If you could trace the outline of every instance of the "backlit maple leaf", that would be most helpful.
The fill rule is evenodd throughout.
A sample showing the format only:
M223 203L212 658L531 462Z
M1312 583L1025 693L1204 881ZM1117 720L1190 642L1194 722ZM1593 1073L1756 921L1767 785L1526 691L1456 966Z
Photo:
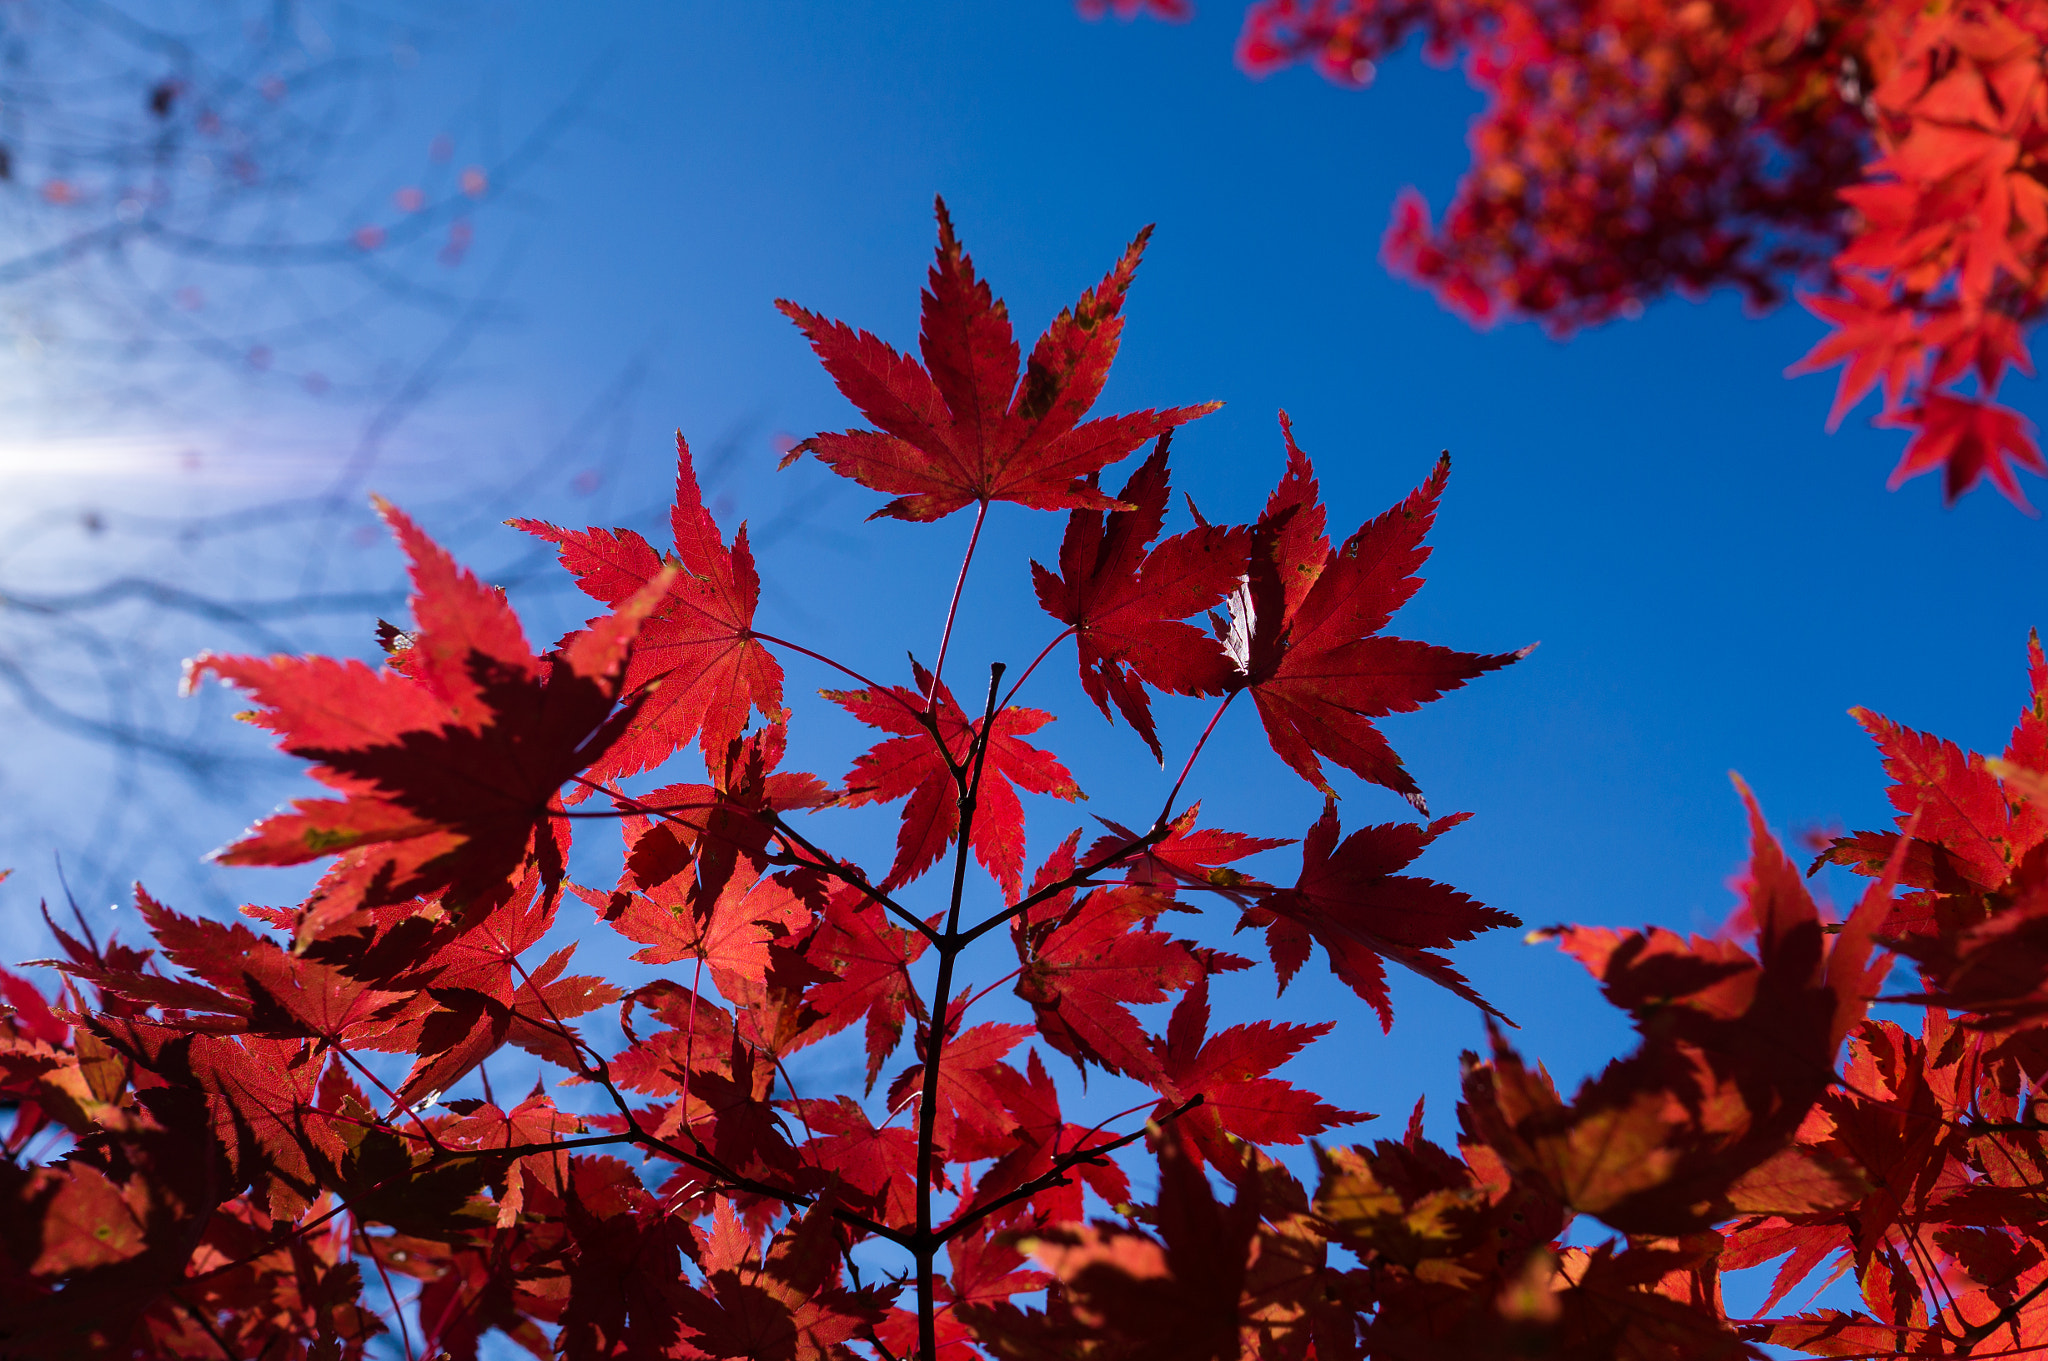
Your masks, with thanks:
M292 811L268 817L216 857L229 864L289 865L343 853L318 890L298 933L307 940L359 909L438 892L451 908L490 907L506 899L522 865L532 858L550 889L560 881L567 838L558 791L565 782L601 758L623 725L614 710L635 632L666 590L673 573L663 570L608 615L546 656L534 656L504 595L461 568L396 508L380 501L378 508L411 558L416 628L385 670L323 657L229 657L203 654L188 665L188 684L208 673L249 690L264 707L249 720L278 734L283 749L316 762L311 774L345 798L295 801Z
M1169 494L1166 436L1162 435L1152 455L1133 473L1118 498L1132 509L1107 513L1085 508L1072 511L1061 547L1058 576L1033 561L1032 572L1040 605L1075 631L1083 688L1108 718L1112 699L1159 759L1163 759L1143 683L1174 694L1222 694L1232 667L1213 639L1184 620L1221 603L1243 574L1248 539L1242 529L1204 524L1147 549L1162 527Z
M1881 423L1916 431L1887 485L1895 489L1911 478L1938 469L1943 471L1944 501L1949 503L1987 477L2015 506L2033 513L2014 473L2015 466L2048 476L2048 466L2033 438L2031 423L2010 407L1939 392L1927 394L1921 402L1884 418Z
M1840 1208L1857 1199L1855 1173L1787 1147L1818 1099L1831 1087L1839 1043L1863 1016L1890 961L1873 957L1873 931L1887 912L1897 860L1831 938L1823 929L1817 907L1744 788L1753 834L1745 903L1757 937L1754 955L1733 939L1688 940L1664 929L1626 933L1578 927L1558 932L1566 949L1600 977L1608 1000L1633 1012L1644 1041L1636 1052L1612 1063L1565 1103L1545 1071L1529 1068L1495 1032L1493 1061L1468 1067L1464 1112L1469 1130L1494 1148L1515 1172L1574 1208L1633 1235L1687 1234L1739 1213L1773 1214Z
M1151 924L1171 900L1143 889L1116 887L1092 891L1054 921L1015 932L1021 961L1016 994L1032 1005L1041 1037L1072 1059L1149 1081L1158 1075L1152 1044L1128 1006L1157 1003L1204 977L1200 966L1188 948Z
M831 1361L849 1354L843 1344L881 1319L895 1288L848 1289L840 1285L840 1248L831 1216L815 1208L796 1219L776 1235L764 1257L736 1234L713 1239L698 1253L705 1276L705 1292L683 1289L677 1300L679 1318L692 1332L685 1354L725 1358L775 1358L779 1361ZM726 1201L719 1208L729 1217Z
M1910 383L1927 369L1929 340L1925 319L1917 308L1894 297L1892 289L1855 274L1847 274L1841 281L1850 296L1802 295L1801 301L1813 312L1837 328L1786 371L1788 376L1817 372L1837 364L1845 365L1827 421L1832 431L1864 395L1882 382L1887 410L1896 406Z
M1240 1355L1239 1327L1248 1256L1260 1221L1257 1186L1240 1187L1235 1204L1219 1204L1205 1177L1186 1155L1170 1126L1160 1138L1159 1204L1149 1217L1159 1236L1109 1223L1071 1224L1039 1232L1028 1242L1033 1255L1064 1287L1065 1300L1049 1301L1047 1314L1023 1311L1005 1301L955 1309L986 1345L1005 1357L1102 1356L1122 1361L1223 1361ZM1070 1301L1072 1313L1062 1319L1060 1306Z
M977 1191L979 1203L986 1204L1051 1172L1057 1157L1110 1142L1104 1131L1064 1120L1057 1087L1034 1049L1022 1073L1007 1064L988 1070L987 1076L1011 1117L1010 1133L1014 1146L986 1172ZM1128 1202L1131 1187L1123 1169L1107 1155L1098 1161L1079 1163L1067 1177L1042 1188L1028 1200L1028 1210L1043 1223L1056 1224L1080 1219L1084 1207L1083 1183L1110 1205Z
M1010 1068L1003 1057L1032 1034L1031 1026L986 1022L949 1037L941 1050L934 1117L935 1139L951 1161L965 1162L1001 1156L1014 1146L1014 1128L995 1075ZM916 1039L919 1060L900 1073L887 1091L890 1110L902 1109L921 1099L930 1028L920 1025Z
M1424 543L1450 468L1446 455L1423 486L1332 551L1324 535L1324 517L1311 464L1294 441L1285 412L1279 417L1288 452L1288 469L1253 528L1250 575L1230 599L1228 617L1216 617L1216 631L1237 668L1229 688L1250 691L1275 752L1315 787L1330 793L1318 756L1326 756L1361 777L1395 791L1427 813L1419 787L1371 720L1390 713L1410 711L1477 676L1522 659L1531 649L1496 655L1470 654L1378 634L1423 582L1415 574L1430 554Z
M1209 1036L1208 979L1203 977L1186 992L1176 1006L1163 1039L1155 1040L1159 1075L1154 1084L1162 1099L1152 1118L1161 1121L1175 1107L1199 1095L1202 1103L1181 1115L1178 1122L1194 1149L1227 1168L1236 1166L1238 1158L1224 1134L1256 1144L1297 1144L1334 1126L1373 1118L1369 1115L1336 1108L1315 1095L1268 1074L1333 1028L1333 1022L1304 1025L1264 1021L1229 1027Z
M1382 959L1394 961L1496 1016L1500 1016L1449 963L1433 952L1489 929L1521 925L1516 917L1476 902L1448 885L1397 873L1444 831L1466 819L1465 813L1439 819L1427 826L1397 822L1360 829L1339 844L1340 827L1334 801L1330 801L1303 841L1303 868L1294 888L1267 893L1245 916L1246 924L1263 925L1282 990L1309 956L1312 941L1323 944L1332 971L1375 1009L1385 1030L1391 1030L1392 1016Z
M1169 833L1161 840L1114 863L1124 868L1126 883L1157 887L1168 892L1181 888L1213 892L1242 907L1258 892L1269 891L1272 886L1229 866L1229 862L1262 852L1294 844L1291 839L1261 838L1214 828L1194 829L1202 804L1195 802L1169 823ZM1099 819L1111 832L1090 846L1085 859L1092 864L1142 839L1138 834L1108 819Z
M890 1125L877 1128L854 1099L843 1094L833 1101L793 1100L782 1103L784 1109L795 1116L808 1136L798 1150L808 1164L831 1172L869 1202L868 1207L883 1223L904 1224L915 1221L917 1138L913 1129Z
M842 392L879 430L817 435L795 447L790 459L812 451L837 472L873 489L901 495L874 515L929 522L973 503L1006 500L1041 509L1117 506L1087 480L1149 439L1216 409L1220 402L1081 421L1101 391L1121 338L1121 306L1151 229L1140 234L1107 277L1054 320L1037 342L1019 381L1019 352L1005 307L976 276L940 199L938 252L922 302L921 365L871 335L781 300L777 307L801 328Z
M603 781L658 766L696 735L709 767L719 769L728 747L745 729L750 709L772 722L783 716L781 666L751 632L761 586L743 524L727 548L702 501L687 443L677 434L677 484L671 522L679 573L671 573L666 593L643 624L624 678L625 693L640 700L630 723L590 775ZM664 573L664 560L643 537L627 529L570 531L536 520L515 520L512 524L559 546L561 560L587 594L617 609Z
M896 1047L909 1014L925 1021L924 1006L910 976L909 965L921 956L927 943L923 935L894 926L880 907L850 885L828 897L821 919L804 945L805 957L825 978L808 989L805 1001L823 1016L819 1026L828 1034L865 1018L867 1086L871 1089L884 1062Z
M947 759L959 766L967 761L981 724L968 720L949 690L913 661L916 692L899 686L822 693L865 723L900 735L884 741L856 760L839 802L849 807L907 797L894 862L881 887L888 889L923 874L957 837L959 828L958 787ZM1011 705L994 714L971 837L975 857L1012 898L1021 886L1025 818L1016 788L1072 801L1084 797L1067 769L1051 755L1018 739L1052 721L1050 713ZM923 722L927 694L932 695L931 715L938 737Z

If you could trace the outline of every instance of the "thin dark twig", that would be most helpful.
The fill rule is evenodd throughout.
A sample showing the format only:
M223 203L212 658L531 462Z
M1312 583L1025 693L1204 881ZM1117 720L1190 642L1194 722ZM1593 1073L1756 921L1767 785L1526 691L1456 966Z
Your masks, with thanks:
M414 1361L414 1353L410 1338L409 1327L405 1319L403 1306L398 1298L382 1259L364 1228L360 1216L350 1212L351 1225L356 1236L362 1243L365 1255L369 1256L383 1283L393 1308L393 1316L399 1330L406 1361Z
M777 833L806 853L809 859L796 859L794 863L813 866L831 874L860 891L866 897L894 914L934 945L939 943L940 937L930 925L907 910L886 893L874 887L859 870L832 857L800 834L776 812L768 810L766 819Z
M1073 888L1086 885L1095 874L1124 860L1134 853L1156 845L1171 833L1171 828L1162 823L1066 876L1029 894L961 934L962 943L967 944L1024 911Z
M220 1350L227 1361L241 1361L240 1356L228 1343L205 1312L188 1301L179 1290L174 1288L167 1292L172 1300L190 1317L194 1319Z
M1126 1147L1145 1135L1148 1128L1140 1128L1107 1143L1095 1145L1055 1157L1053 1168L985 1205L977 1207L955 1218L938 1234L942 1241L949 1240L1001 1209L1065 1181L1064 1173L1081 1164L1101 1161L1103 1156ZM1198 1093L1164 1116L1165 1120L1175 1120L1204 1101L1203 1095Z

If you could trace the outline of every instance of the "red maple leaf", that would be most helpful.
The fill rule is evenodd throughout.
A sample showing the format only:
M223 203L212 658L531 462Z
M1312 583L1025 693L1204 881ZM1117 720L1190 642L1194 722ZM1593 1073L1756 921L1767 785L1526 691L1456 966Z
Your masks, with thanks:
M339 800L297 800L292 811L267 818L216 857L230 864L291 865L343 852L324 880L298 933L304 941L358 910L438 892L450 908L487 907L505 901L522 865L532 859L550 890L561 880L568 832L560 814L560 786L602 757L622 726L614 710L634 633L667 588L670 575L659 574L611 614L543 658L533 655L503 594L461 568L396 508L378 503L412 560L416 630L385 671L322 657L262 659L201 654L188 668L188 679L211 673L250 691L264 707L249 720L279 734L283 749L315 761L313 776L346 796Z
M1949 503L1987 477L2016 506L2033 513L2014 473L2014 465L2048 476L2048 466L2032 436L2032 424L2013 409L1994 403L1937 392L1927 394L1921 402L1883 418L1881 423L1915 432L1887 485L1894 489L1913 477L1938 469L1943 471L1944 501Z
M1890 961L1873 955L1873 931L1886 914L1898 863L1870 889L1830 942L1815 904L1744 787L1753 833L1745 906L1758 936L1754 956L1735 940L1687 940L1665 930L1626 933L1573 927L1559 933L1568 951L1600 976L1607 999L1633 1013L1644 1042L1563 1103L1546 1073L1530 1070L1494 1032L1494 1062L1470 1067L1465 1087L1467 1125L1522 1177L1550 1191L1560 1201L1630 1234L1671 1235L1693 1232L1738 1213L1770 1214L1841 1208L1857 1199L1856 1175L1788 1145L1816 1101L1830 1088L1840 1041L1862 1018Z
M1125 869L1125 883L1165 889L1188 888L1215 892L1242 906L1251 893L1268 890L1272 886L1229 866L1230 862L1295 843L1290 839L1261 838L1214 828L1194 829L1202 805L1197 801L1174 819L1165 838L1114 863ZM1111 834L1098 839L1088 850L1086 860L1092 864L1142 839L1138 834L1108 819L1099 819ZM1069 862L1061 873L1072 871Z
M685 1344L699 1356L787 1361L833 1361L848 1354L842 1344L882 1319L894 1289L849 1290L840 1285L840 1248L830 1215L812 1209L778 1233L763 1257L745 1236L729 1231L709 1237L699 1254L705 1274L705 1293L686 1289L678 1298L680 1320L695 1333ZM727 1202L720 1201L721 1217L730 1220Z
M1287 471L1252 530L1250 576L1230 599L1229 618L1216 618L1216 629L1237 668L1230 688L1250 691L1275 752L1308 781L1328 793L1318 753L1365 779L1390 788L1427 813L1419 788L1371 720L1390 713L1408 712L1475 677L1523 658L1530 649L1495 655L1471 654L1377 634L1423 582L1414 574L1429 557L1424 542L1449 471L1448 455L1440 459L1430 479L1402 503L1361 528L1337 550L1329 549L1312 465L1294 442L1286 413L1280 417L1289 457Z
M699 1066L718 1064L731 1049L735 1030L732 1015L722 1005L679 984L664 980L649 984L625 997L619 1022L630 1046L608 1061L615 1080L626 1089L658 1095L679 1095L685 1076ZM642 1037L634 1030L633 1011L645 1005L667 1028Z
M1246 916L1245 923L1264 926L1282 991L1308 957L1312 940L1325 946L1332 971L1374 1008L1385 1030L1391 1030L1392 1014L1381 959L1391 960L1452 991L1492 1015L1500 1016L1441 956L1430 953L1489 929L1521 925L1518 919L1434 881L1396 874L1444 831L1466 819L1465 813L1438 819L1426 827L1407 823L1383 824L1358 830L1339 844L1340 826L1334 802L1326 802L1323 813L1303 840L1303 868L1295 886L1265 895Z
M877 1128L853 1098L842 1094L833 1101L793 1100L781 1103L784 1110L794 1113L809 1137L797 1149L809 1165L827 1170L842 1179L883 1223L901 1225L915 1222L916 1206L917 1137L914 1130L888 1125Z
M581 1132L580 1122L572 1115L558 1110L538 1080L532 1092L509 1113L488 1102L467 1105L440 1136L454 1146L487 1149L550 1144ZM524 1208L528 1185L541 1187L561 1196L566 1188L570 1157L565 1150L557 1149L521 1155L507 1171L505 1189L498 1197L498 1226L512 1226Z
M1016 923L1020 970L1015 993L1032 1005L1041 1038L1078 1063L1092 1062L1112 1072L1149 1080L1156 1076L1156 1060L1149 1040L1128 1005L1157 1003L1205 975L1187 946L1151 926L1171 901L1145 889L1118 887L1092 891L1053 921L1029 925Z
M965 769L981 724L967 719L946 685L933 686L932 676L913 661L916 692L897 686L822 693L868 725L901 735L883 742L855 761L839 801L848 807L909 797L898 836L896 858L881 887L887 890L915 878L929 868L958 836L959 814L955 769ZM1050 713L1011 705L994 714L971 837L975 857L1012 898L1020 891L1024 847L1024 815L1016 787L1072 801L1083 797L1069 772L1053 756L1018 739L1052 721ZM926 694L934 696L927 716Z
M1063 1286L1065 1299L1049 1300L1047 1314L1023 1311L1005 1301L956 1308L956 1312L1000 1355L1042 1357L1083 1354L1129 1361L1219 1361L1240 1355L1240 1315L1248 1259L1260 1219L1257 1186L1241 1187L1235 1204L1220 1205L1203 1174L1185 1154L1170 1128L1160 1140L1159 1203L1150 1217L1160 1237L1112 1223L1072 1224L1042 1231L1032 1239L1033 1254Z
M572 1156L565 1193L558 1197L535 1185L527 1190L542 1218L561 1224L576 1247L556 1269L567 1277L560 1304L553 1313L560 1323L559 1344L564 1356L663 1356L678 1340L678 1317L695 1294L682 1279L681 1268L689 1241L689 1227L678 1217L669 1216L640 1183L631 1166L613 1157Z
M881 492L902 494L874 515L929 522L972 503L1008 500L1038 509L1115 508L1088 478L1155 436L1216 409L1220 402L1081 421L1100 393L1121 338L1121 306L1150 230L1141 233L1103 282L1054 320L1036 344L1019 382L1019 352L1005 307L975 275L940 199L938 252L923 299L921 365L878 339L784 301L777 305L804 333L842 392L879 430L820 434L794 447L790 460L810 450L840 474Z
M1112 1139L1100 1129L1067 1122L1063 1117L1057 1088L1035 1050L1030 1053L1024 1073L1007 1064L988 1073L1011 1118L1013 1147L984 1174L974 1204L989 1204L1051 1172L1058 1157L1109 1143ZM1028 1210L1044 1225L1080 1220L1084 1206L1083 1184L1113 1206L1130 1199L1130 1186L1124 1170L1106 1154L1098 1160L1076 1163L1070 1176L1041 1188L1028 1200Z
M938 1070L933 1135L949 1161L965 1162L1001 1156L1011 1150L1015 1142L1013 1125L994 1075L1009 1068L1003 1057L1033 1033L1031 1026L986 1022L954 1035L944 1043ZM916 1036L918 1061L905 1069L890 1086L887 1099L891 1111L910 1109L915 1116L914 1102L921 1098L930 1033L922 1024Z
M1147 549L1162 527L1168 499L1167 436L1162 435L1152 454L1131 476L1117 498L1132 509L1103 513L1090 507L1072 511L1061 547L1058 576L1033 561L1032 572L1040 605L1075 632L1082 686L1107 718L1111 699L1160 760L1164 760L1143 683L1174 694L1222 694L1232 669L1213 638L1183 620L1219 605L1244 573L1247 545L1245 530L1204 524Z
M1910 384L1927 369L1929 337L1921 310L1895 297L1893 288L1852 273L1840 280L1850 296L1802 295L1801 300L1811 311L1837 328L1785 372L1790 376L1818 372L1839 363L1845 365L1827 421L1831 431L1865 394L1882 381L1886 409L1895 408Z
M323 1072L339 1070L341 1059L326 1060L305 1040L195 1034L173 1023L103 1014L95 1018L95 1029L121 1053L172 1085L202 1094L215 1142L239 1183L253 1183L274 1217L294 1218L320 1193L315 1163L331 1168L343 1162L343 1140L337 1122L322 1118L316 1093Z
M806 960L827 977L809 988L805 1001L822 1015L821 1030L829 1034L866 1018L867 1087L871 1090L883 1063L897 1046L907 1017L914 1012L920 1022L926 1020L923 1002L910 978L909 965L922 955L927 942L922 934L896 927L886 919L884 910L850 885L828 897L821 919L804 947Z
M1237 1167L1239 1156L1223 1136L1227 1133L1254 1144L1296 1144L1331 1127L1375 1118L1367 1114L1343 1110L1268 1074L1335 1026L1331 1022L1303 1025L1262 1021L1230 1027L1206 1037L1209 1020L1208 978L1204 977L1190 988L1175 1007L1164 1038L1155 1042L1159 1076L1155 1084L1163 1099L1153 1118L1162 1122L1169 1111L1199 1095L1202 1103L1180 1115L1178 1124L1195 1150L1226 1168Z
M1850 712L1877 743L1892 784L1887 793L1902 825L1914 818L1914 837L1940 847L1945 854L1944 869L1961 875L1979 890L1996 890L2004 886L2026 854L2048 837L2048 811L2020 797L1994 774L1980 754L1968 753L1944 739L1906 727L1859 707Z
M781 667L751 631L761 585L743 524L727 548L701 498L687 443L677 434L678 472L671 524L679 573L670 573L667 591L641 628L623 683L628 694L639 698L637 712L590 778L605 781L657 766L697 735L708 765L717 770L746 725L750 709L772 722L783 718ZM514 520L512 524L559 546L561 560L588 595L618 609L666 571L663 558L639 535L627 529L570 531L537 520Z

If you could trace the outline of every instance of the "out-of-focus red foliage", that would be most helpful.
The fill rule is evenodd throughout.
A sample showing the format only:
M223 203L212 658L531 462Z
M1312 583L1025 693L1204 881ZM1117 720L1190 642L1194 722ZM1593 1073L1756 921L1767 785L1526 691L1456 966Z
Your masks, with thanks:
M1883 386L1883 422L1913 432L1892 482L1940 470L1949 500L1986 479L2024 508L2015 468L2048 473L2030 425L1995 399L2003 376L2033 369L2023 334L2048 303L2048 9L2025 0L1255 0L1246 13L1237 59L1255 75L1303 62L1338 84L1365 86L1380 63L1418 36L1429 60L1457 60L1489 103L1470 134L1474 162L1440 218L1411 190L1399 200L1384 244L1389 263L1475 323L1527 317L1560 334L1638 311L1667 290L1693 296L1731 286L1760 308L1801 284L1805 303L1835 328L1793 371L1844 366L1830 425L1875 387ZM1184 6L1130 3L1116 11L1185 18Z

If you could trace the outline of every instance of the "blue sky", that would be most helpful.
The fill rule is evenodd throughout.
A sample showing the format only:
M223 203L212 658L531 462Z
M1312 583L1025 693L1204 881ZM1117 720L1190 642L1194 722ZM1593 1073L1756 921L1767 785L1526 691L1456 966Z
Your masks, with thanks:
M477 490L505 480L508 441L570 421L637 357L647 364L591 497L570 489L594 453L546 466L514 513L655 526L670 475L670 432L736 451L718 496L723 521L786 526L763 546L764 626L894 678L906 647L929 659L969 523L965 514L931 527L860 523L882 499L809 464L775 474L773 439L859 423L771 301L783 296L912 346L937 192L1026 339L1105 270L1138 227L1157 223L1104 410L1220 399L1229 404L1175 443L1175 481L1213 518L1249 519L1283 466L1275 412L1289 410L1341 535L1406 493L1447 447L1455 462L1425 587L1394 632L1476 652L1542 644L1529 660L1384 727L1439 811L1473 811L1417 868L1537 925L1566 920L1710 930L1725 915L1746 832L1727 772L1741 771L1777 828L1877 826L1888 814L1874 751L1845 712L1858 703L1977 748L1999 746L2022 700L2026 630L2041 620L2042 526L1985 491L1945 510L1932 479L1884 491L1901 439L1852 417L1838 436L1822 432L1833 380L1781 376L1822 331L1796 306L1753 320L1731 298L1678 302L1560 344L1523 325L1476 333L1381 268L1377 245L1396 191L1412 183L1441 205L1465 164L1464 126L1478 104L1460 76L1403 56L1364 94L1336 90L1305 71L1252 82L1230 64L1237 9L1212 2L1187 26L1082 22L1062 0L1006 5L628 5L494 10L465 59L513 112L557 98L594 62L608 64L602 92L503 228L522 235L514 318L372 479L487 568L519 559L518 535L470 526ZM1393 1036L1314 962L1278 1005L1257 975L1218 985L1219 1012L1339 1021L1341 1031L1289 1071L1340 1104L1397 1117L1427 1091L1434 1133L1448 1134L1458 1052L1484 1038L1472 1009L1416 981L1396 978ZM1571 1078L1628 1047L1626 1033L1573 962L1506 932L1457 952L1457 965L1522 1026L1525 1048ZM1003 506L992 514L949 670L961 684L990 659L1022 665L1055 630L1032 606L1024 560L1056 553L1061 518ZM1167 783L1126 728L1107 728L1080 696L1066 651L1024 698L1063 715L1045 734L1093 797L1083 812L1141 821ZM1321 800L1267 752L1249 709L1231 714L1193 779L1210 822L1257 834L1300 836ZM837 777L868 737L815 701L798 706L797 764ZM578 622L581 608L559 591L519 591L537 640ZM1405 815L1392 794L1344 781L1346 827ZM1031 806L1034 860L1076 821L1043 800ZM1170 705L1163 728L1183 753L1208 709ZM885 818L847 819L880 860ZM269 807L222 810L216 840ZM792 665L793 693L832 682ZM2040 407L2035 388L2009 390L2023 412ZM1197 928L1222 944L1227 920Z

